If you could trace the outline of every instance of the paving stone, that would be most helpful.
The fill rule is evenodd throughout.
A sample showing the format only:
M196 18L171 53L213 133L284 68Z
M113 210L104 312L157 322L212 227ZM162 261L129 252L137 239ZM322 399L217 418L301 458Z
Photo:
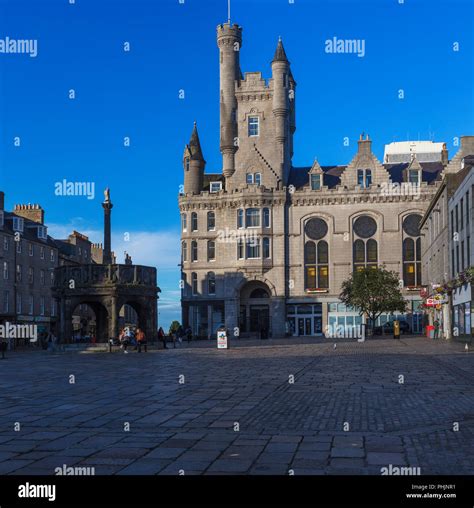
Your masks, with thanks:
M331 452L331 457L348 458L361 458L365 456L365 453L363 449L357 448L332 448L330 454Z
M177 457L186 451L186 448L157 448L144 455L144 458L148 458L169 459L173 459Z
M336 468L358 468L357 471L364 466L364 460L360 458L331 458L330 462L330 466Z
M160 459L148 459L144 458L134 462L118 471L118 475L152 475L156 474L165 468L170 462L170 460Z
M39 355L31 352L12 352L12 361L2 364L2 389L18 396L12 404L0 406L0 474L15 474L15 470L47 475L58 461L64 463L101 461L99 474L161 474L161 470L173 471L185 461L184 470L202 474L287 474L291 465L304 474L380 474L380 468L390 465L421 467L422 474L474 474L474 421L464 416L460 432L452 432L452 423L463 415L474 415L474 355L466 355L459 344L406 336L400 341L375 338L362 344L350 340L340 340L336 351L327 339L273 339L263 347L260 341L242 340L232 349L232 363L217 356L213 342L197 341L184 350L150 352L138 370L137 365L120 355ZM65 372L80 372L81 390L58 382ZM294 385L282 383L281 372L298 372L298 382ZM177 373L186 373L193 385L177 386ZM23 422L21 432L12 432L12 422ZM397 385L398 374L405 373L405 385ZM132 423L130 432L123 432L123 421ZM350 422L350 432L343 432L344 422ZM233 423L239 421L241 431L234 432ZM154 380L143 387L143 379Z
M253 460L237 460L223 459L219 459L212 463L207 472L225 472L240 473L244 473L249 470L252 464Z
M395 466L406 465L406 461L403 455L399 453L387 453L371 452L367 452L367 461L369 465L382 465L387 466L391 464Z

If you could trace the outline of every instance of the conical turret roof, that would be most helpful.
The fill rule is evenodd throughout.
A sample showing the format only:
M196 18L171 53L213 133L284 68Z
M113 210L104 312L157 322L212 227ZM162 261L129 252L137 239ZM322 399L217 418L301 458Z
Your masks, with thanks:
M279 38L279 39L275 53L272 63L278 61L289 62L286 55L281 38Z
M196 122L195 121L191 137L188 145L187 146L192 160L199 160L204 161L204 159L200 143Z

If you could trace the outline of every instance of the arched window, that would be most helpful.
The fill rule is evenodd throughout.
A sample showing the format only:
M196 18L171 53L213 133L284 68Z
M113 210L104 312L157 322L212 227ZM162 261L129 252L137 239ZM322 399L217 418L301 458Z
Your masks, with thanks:
M246 176L246 183L249 184L253 184L254 182L254 177L253 173L247 173Z
M215 273L213 272L208 272L207 276L208 288L208 294L210 295L214 295L216 292L216 284Z
M197 273L193 272L192 273L191 279L192 281L192 293L193 295L197 295L198 293L198 286L197 277Z
M269 228L270 226L270 212L269 208L264 208L263 211L263 227L265 228Z
M405 238L403 241L403 272L404 284L407 286L415 286L416 282L415 253L415 243L413 239L409 238Z
M198 246L197 241L192 241L191 246L191 260L192 262L196 262L198 259Z
M189 157L186 157L185 160L185 170L188 171L189 171L190 167L190 161Z
M243 228L244 226L244 210L242 209L238 209L237 212L237 228Z
M197 231L198 229L198 217L196 212L192 212L191 217L191 230L193 231Z
M187 217L186 213L182 213L181 216L181 221L182 231L185 232L187 231Z
M264 237L262 241L262 244L263 258L266 259L270 258L270 240L268 237Z
M187 242L183 241L182 244L182 261L185 262L187 261Z
M353 265L354 271L361 270L366 267L377 267L378 263L378 245L376 240L372 238L377 232L377 223L371 216L363 215L357 218L353 224L353 232L356 237L353 244Z
M421 219L421 215L417 214L410 214L404 218L402 226L404 239L402 245L403 267L403 276L404 286L418 287L422 285L421 264L421 242L419 226Z
M215 256L216 244L214 240L209 240L207 243L207 255L208 261L212 261L215 260Z
M208 231L212 231L215 230L215 212L213 211L209 211L207 214L207 227Z
M377 248L377 241L373 239L368 239L366 245L366 258L367 266L377 266L378 257Z
M258 186L262 185L261 184L261 173L255 173L255 184Z
M378 257L378 248L377 241L373 239L370 239L366 241L357 238L353 245L353 258L354 270L361 270L367 267L377 267Z
M328 288L329 284L328 275L329 275L328 264L329 260L328 251L328 244L325 240L315 241L310 240L305 243L304 251L305 265L305 289Z
M268 293L265 289L261 288L256 288L250 293L249 298L253 299L258 298L258 299L263 298L269 298L269 294Z

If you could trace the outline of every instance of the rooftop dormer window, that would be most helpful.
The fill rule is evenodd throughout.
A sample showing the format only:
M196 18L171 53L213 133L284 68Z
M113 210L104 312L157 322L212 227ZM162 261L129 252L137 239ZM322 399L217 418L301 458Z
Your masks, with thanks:
M310 180L311 190L316 191L321 189L321 175L319 174L314 174L310 175Z
M14 231L21 232L23 232L24 228L24 219L20 217L13 217L13 227Z
M411 183L418 185L420 182L421 178L420 171L418 170L409 170L408 177L408 181Z
M37 231L37 235L39 239L47 240L47 228L44 226L38 226Z

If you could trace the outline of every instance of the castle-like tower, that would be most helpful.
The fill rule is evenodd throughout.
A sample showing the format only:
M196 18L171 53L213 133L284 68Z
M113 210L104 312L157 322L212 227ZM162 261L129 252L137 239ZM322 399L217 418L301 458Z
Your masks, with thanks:
M224 24L217 27L217 41L220 57L220 149L223 160L223 172L226 190L236 189L247 183L247 174L259 173L266 183L266 187L278 189L287 184L290 169L293 146L293 134L295 130L295 90L296 86L281 39L278 42L274 57L271 63L272 77L267 83L259 72L246 73L243 77L240 67L240 51L242 44L242 28L237 25Z
M358 268L383 264L399 273L404 285L403 291L410 309L406 318L415 331L421 331L420 288L423 284L421 270L421 238L418 225L438 187L445 167L451 168L446 149L438 160L418 161L414 153L404 162L382 164L374 154L369 136L361 136L351 160L342 165L321 166L319 162L300 168L292 166L293 138L296 128L295 113L296 85L282 40L278 40L271 64L271 78L266 81L260 72L241 72L242 27L227 23L217 26L217 40L220 75L220 151L222 155L222 167L207 173L196 124L183 155L184 191L179 197L182 231L182 322L200 336L214 337L217 327L225 324L233 336L269 334L274 336L293 335L320 336L335 324L345 327L361 324L363 318L338 302L342 281ZM453 158L458 168L465 153Z

